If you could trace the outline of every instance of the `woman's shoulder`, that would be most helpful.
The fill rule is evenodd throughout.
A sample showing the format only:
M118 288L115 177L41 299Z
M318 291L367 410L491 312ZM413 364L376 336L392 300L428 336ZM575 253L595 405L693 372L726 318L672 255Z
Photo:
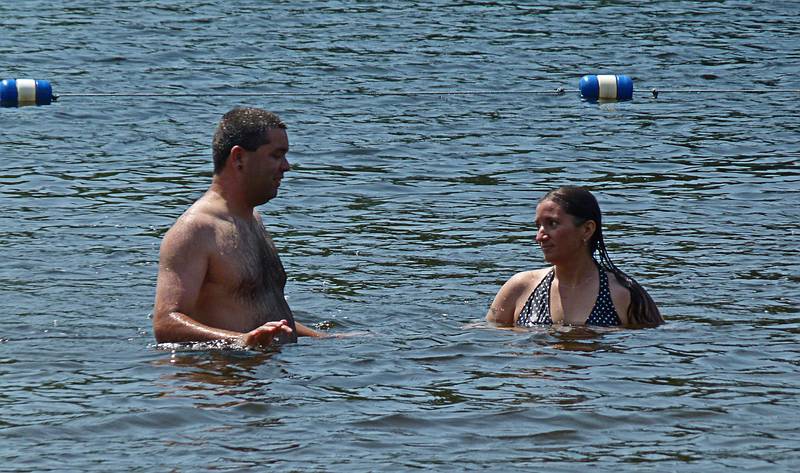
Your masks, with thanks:
M616 274L610 271L606 271L609 283L609 290L613 304L624 325L628 324L627 315L631 300L631 291L621 283Z
M627 294L630 295L630 290L622 284L618 276L614 273L610 271L605 271L607 276L609 285L609 289L612 295L623 295Z
M540 283L552 268L548 267L539 269L519 272L512 276L504 285L508 290L524 290L528 289L533 290L533 288Z
M503 325L513 325L518 314L524 304L525 300L549 271L549 267L544 269L527 271L517 273L507 280L500 289L491 305L487 314L486 319L491 322Z

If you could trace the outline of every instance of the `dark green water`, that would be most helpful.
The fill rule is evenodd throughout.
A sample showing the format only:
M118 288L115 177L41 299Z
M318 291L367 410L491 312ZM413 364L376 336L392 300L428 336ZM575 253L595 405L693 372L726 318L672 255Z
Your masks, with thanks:
M796 471L799 467L800 287L800 126L797 103L800 86L800 23L795 2L551 2L521 6L509 2L114 2L21 2L0 5L0 78L48 78L62 99L50 106L0 110L2 120L0 194L0 471L238 471L271 467L283 471L515 471ZM221 114L240 103L276 110L288 123L293 169L283 181L280 196L260 209L290 273L287 297L298 319L332 333L366 332L360 337L307 340L271 353L156 348L150 326L160 236L210 182L210 135ZM596 332L581 330L498 331L481 323L488 305L501 283L517 271L544 266L531 229L535 202L547 190L566 183L590 186L601 201L612 259L651 290L669 323L656 330ZM626 73L637 87L633 102L599 105L582 102L576 94L578 79L586 73ZM85 92L158 93L163 97L77 97ZM373 95L374 93L492 91L504 94ZM231 92L284 94L255 97L221 96ZM568 94L525 94L562 87ZM737 89L773 90L769 93L723 92Z

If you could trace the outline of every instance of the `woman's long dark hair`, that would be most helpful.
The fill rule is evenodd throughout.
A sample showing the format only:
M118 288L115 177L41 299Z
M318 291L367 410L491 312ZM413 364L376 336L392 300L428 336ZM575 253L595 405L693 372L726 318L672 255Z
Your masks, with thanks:
M591 219L595 222L596 228L589 243L590 254L593 258L596 251L598 256L595 260L601 268L614 274L618 281L631 293L631 302L627 313L630 323L635 326L654 327L664 322L662 317L654 301L644 288L636 281L614 265L609 256L603 239L602 228L602 218L599 204L591 192L584 188L575 186L564 186L547 193L539 202L551 201L557 204L568 214L574 218L577 226Z

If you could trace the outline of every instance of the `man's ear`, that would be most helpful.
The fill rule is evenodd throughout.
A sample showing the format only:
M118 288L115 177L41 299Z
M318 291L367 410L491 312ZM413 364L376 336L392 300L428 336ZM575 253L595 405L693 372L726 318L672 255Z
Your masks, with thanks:
M239 170L243 169L245 152L244 148L238 145L234 145L231 149L228 160L229 164L235 168Z

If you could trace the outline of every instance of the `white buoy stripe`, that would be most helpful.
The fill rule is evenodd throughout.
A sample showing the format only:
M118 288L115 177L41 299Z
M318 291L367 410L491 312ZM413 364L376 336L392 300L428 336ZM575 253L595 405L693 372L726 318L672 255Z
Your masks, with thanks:
M615 75L597 75L599 90L598 97L601 99L617 99L617 79Z
M36 81L32 79L17 79L16 84L17 84L18 102L19 106L36 105Z

